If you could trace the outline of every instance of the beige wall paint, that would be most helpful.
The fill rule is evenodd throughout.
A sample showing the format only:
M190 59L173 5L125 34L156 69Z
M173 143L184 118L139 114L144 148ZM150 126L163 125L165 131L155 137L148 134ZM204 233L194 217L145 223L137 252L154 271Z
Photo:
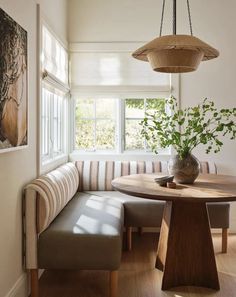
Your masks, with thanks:
M42 14L45 20L53 31L54 31L61 40L66 44L68 39L67 36L67 0L37 0L36 2L40 3L41 7Z
M32 1L22 0L18 1L0 0L0 6L28 32L28 56L29 78L29 144L28 148L22 150L0 154L0 197L1 201L0 216L0 232L1 236L0 253L0 296L5 296L10 290L22 274L22 238L21 234L22 230L21 225L21 195L22 187L29 181L36 176L36 87L36 23L36 4Z
M22 266L22 233L21 211L22 189L25 184L36 177L36 120L37 116L36 109L37 96L36 81L36 56L37 52L36 45L36 1L32 0L0 0L0 7L3 9L28 32L28 56L29 78L29 146L25 149L7 153L0 153L0 232L1 236L0 247L0 297L10 296L26 297L26 278ZM42 7L53 29L66 41L66 0L54 0L47 1L42 0ZM55 18L53 10L53 5L56 10L57 14Z
M220 0L197 0L190 1L192 14L193 28L195 35L214 46L221 51L218 59L202 63L198 71L190 74L182 74L180 80L180 102L183 107L195 104L206 97L213 99L218 107L229 107L236 106L236 96L234 90L236 79L235 71L236 67L236 61L235 57L236 47L236 23L235 18L236 4L236 0L229 0L225 2ZM110 42L121 41L125 42L140 41L148 41L157 36L159 32L159 28L162 0L98 0L69 0L69 42ZM214 154L206 155L202 148L196 149L194 153L201 160L209 159L215 161L220 173L225 174L236 174L236 141L232 141L225 139L224 141L225 145L219 154ZM189 33L187 13L186 1L178 1L177 33ZM167 34L171 33L171 0L166 0L167 6L164 22L164 33ZM232 229L236 232L236 203L232 208L231 223Z

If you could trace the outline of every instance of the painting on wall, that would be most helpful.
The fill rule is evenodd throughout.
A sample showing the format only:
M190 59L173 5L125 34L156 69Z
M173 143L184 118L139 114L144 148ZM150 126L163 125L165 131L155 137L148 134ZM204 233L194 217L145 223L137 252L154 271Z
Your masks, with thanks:
M27 146L28 142L28 90L27 47L27 32L4 11L0 7L0 152L18 149Z

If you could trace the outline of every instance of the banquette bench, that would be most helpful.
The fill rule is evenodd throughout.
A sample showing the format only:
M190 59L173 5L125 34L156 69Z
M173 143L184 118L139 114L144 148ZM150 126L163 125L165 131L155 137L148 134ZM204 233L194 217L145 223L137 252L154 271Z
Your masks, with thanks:
M38 178L26 186L24 193L23 205L25 258L25 267L31 272L31 297L38 297L38 269L67 269L90 270L105 270L110 272L109 297L117 297L117 281L122 251L122 239L124 226L126 227L129 246L131 249L131 241L132 227L160 227L164 206L163 202L137 198L112 191L111 182L113 178L123 175L139 173L166 172L167 168L165 162L151 162L145 161L141 162L97 161L78 161L74 163L68 163ZM226 231L229 226L229 203L208 205L209 216L212 228L220 228ZM214 164L202 163L201 168L202 172L215 173L216 171ZM227 241L227 231L224 232L224 252L226 251Z
M165 161L76 161L75 163L79 173L80 181L79 191L94 195L101 197L113 198L119 201L124 205L126 234L127 240L126 240L128 250L131 250L132 244L132 228L134 227L139 228L139 232L142 233L142 227L161 227L162 218L165 202L146 199L142 199L120 193L113 190L111 182L114 178L126 175L142 173L151 173L160 172L164 174L168 174L168 163ZM227 244L229 221L230 203L208 203L208 210L211 227L213 229L222 229L222 252L227 253ZM204 174L217 174L217 169L215 163L211 162L201 162L200 172Z
M68 163L38 178L26 186L24 193L23 208L25 247L25 265L27 270L30 270L31 280L31 297L39 297L38 278L38 269L67 269L90 270L106 270L110 272L110 297L115 297L117 290L117 271L120 265L122 246L122 240L124 221L124 208L122 203L115 199L99 197L94 195L83 193L78 193L79 179L79 175L77 169L73 163Z

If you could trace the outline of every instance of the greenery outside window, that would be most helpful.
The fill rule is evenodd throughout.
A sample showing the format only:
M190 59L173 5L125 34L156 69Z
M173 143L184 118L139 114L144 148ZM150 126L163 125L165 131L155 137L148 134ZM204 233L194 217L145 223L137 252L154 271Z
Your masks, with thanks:
M141 132L142 128L140 123L144 118L147 113L152 113L156 110L165 111L165 99L159 98L152 98L134 99L128 98L130 99L125 99L125 150L140 150L149 151L148 142L141 137Z
M81 99L76 101L76 108L75 112L76 118L75 148L89 151L106 150L115 150L115 145L116 119L116 113L117 99L90 99Z
M143 96L139 98L103 98L94 96L89 98L75 96L75 122L74 145L74 150L82 152L94 152L98 153L103 151L108 152L119 153L138 152L142 153L151 152L146 141L142 138L141 133L142 128L140 124L147 113L152 113L157 109L165 112L165 98L160 96L147 98Z

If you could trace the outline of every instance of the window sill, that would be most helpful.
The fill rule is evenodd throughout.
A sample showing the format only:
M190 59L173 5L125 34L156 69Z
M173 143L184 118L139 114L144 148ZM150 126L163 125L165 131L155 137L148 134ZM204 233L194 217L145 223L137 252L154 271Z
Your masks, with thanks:
M84 160L116 160L120 161L133 160L148 160L152 161L157 160L169 160L169 159L172 155L170 150L166 151L162 151L157 155L152 152L129 151L127 151L123 153L118 153L110 151L103 151L91 152L81 151L77 150L79 151L73 151L69 156L69 160L71 161Z
M40 174L44 174L48 172L65 163L68 161L68 155L66 154L62 154L57 156L52 159L44 160L46 161L42 162L40 170Z

